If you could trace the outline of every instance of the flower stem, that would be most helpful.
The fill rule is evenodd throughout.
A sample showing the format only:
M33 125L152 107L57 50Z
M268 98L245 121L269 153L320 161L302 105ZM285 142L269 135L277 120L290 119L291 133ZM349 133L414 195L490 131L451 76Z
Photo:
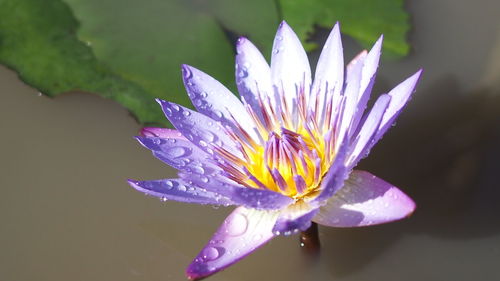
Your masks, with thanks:
M318 256L319 255L321 246L320 247L320 242L318 234L318 227L316 223L312 222L311 226L306 230L301 232L300 237L300 244L302 248L302 251L309 256L314 257Z

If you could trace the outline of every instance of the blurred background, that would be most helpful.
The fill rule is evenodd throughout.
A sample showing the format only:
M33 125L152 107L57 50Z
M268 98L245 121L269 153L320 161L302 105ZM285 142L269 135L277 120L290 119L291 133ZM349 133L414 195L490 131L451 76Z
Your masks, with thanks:
M313 262L302 255L297 235L275 239L242 261L209 279L239 281L262 280L500 280L500 185L497 180L500 170L500 30L500 2L492 0L350 1L333 1L332 12L324 7L326 1L246 1L125 1L121 4L111 0L101 2L77 0L60 1L0 0L0 129L1 172L0 221L0 280L185 280L184 270L232 209L163 202L136 192L126 184L126 179L157 179L175 176L175 171L156 159L132 138L143 125L165 122L151 97L158 96L188 105L181 83L179 64L186 62L207 72L234 89L232 44L239 35L247 35L267 54L280 18L287 20L305 42L313 66L332 25L340 19L346 61L375 41L379 33L384 33L387 45L379 69L373 95L385 92L420 68L425 70L416 93L395 125L358 166L400 187L416 201L418 208L411 218L391 224L355 229L319 228L322 250L320 258Z

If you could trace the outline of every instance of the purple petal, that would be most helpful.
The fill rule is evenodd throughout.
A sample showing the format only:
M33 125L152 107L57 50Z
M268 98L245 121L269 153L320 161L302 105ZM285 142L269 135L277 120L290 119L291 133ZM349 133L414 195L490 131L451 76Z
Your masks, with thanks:
M173 103L157 99L169 121L181 132L183 136L206 152L211 155L215 153L210 146L214 146L221 147L232 153L238 157L243 157L236 146L235 141L228 136L220 123L202 114Z
M365 58L363 63L363 67L361 75L360 88L358 98L357 110L352 123L350 133L349 135L351 136L357 128L367 104L375 79L381 53L382 42L383 40L383 35L379 38Z
M406 104L414 90L423 70L419 70L414 74L401 83L393 89L387 94L391 96L391 101L383 117L382 121L376 134L375 141L378 141L383 135L392 125L402 109Z
M300 40L287 23L283 21L280 25L274 40L271 62L271 75L273 84L284 96L287 103L290 108L295 105L294 101L297 97L297 87L304 86L306 96L309 96L309 89L311 82L311 72L307 55L301 44Z
M134 188L139 191L149 195L161 198L163 200L171 200L188 203L226 205L230 205L234 204L231 200L221 195L196 186L191 185L181 179L164 179L162 180L142 181L128 180L129 184Z
M277 211L261 211L253 209L248 209L243 207L239 207L234 210L226 219L207 244L188 267L186 270L187 277L192 280L197 280L208 276L226 268L243 258L273 238L272 228L275 223L278 213Z
M331 166L329 170L323 178L319 188L321 192L317 197L313 199L311 203L314 205L323 204L321 203L329 198L339 190L342 186L344 182L347 177L348 168L344 165L347 155L347 142L343 141Z
M343 88L344 70L343 50L340 32L339 24L338 21L335 25L326 41L317 64L314 80L312 87L310 104L311 108L316 105L316 97L318 100L318 104L323 105L327 99L327 95L331 95L335 96L340 95ZM318 112L317 114L326 114L324 113ZM324 109L321 105L319 109ZM336 101L336 97L332 98ZM337 108L335 104L333 108Z
M251 188L239 185L225 178L221 175L210 176L206 177L190 173L180 172L179 176L186 181L231 199L235 204L244 206L250 208L265 210L274 210L283 208L293 203L293 199L273 191L260 189Z
M281 234L288 235L296 233L299 231L303 231L310 227L312 218L314 217L319 210L318 208L313 208L306 204L295 204L290 206L286 209L281 212L273 228L273 232L277 235ZM301 208L296 208L296 205L307 205Z
M262 101L271 101L271 105L275 107L274 94L271 83L271 71L269 66L265 59L260 52L247 38L241 37L237 42L236 49L237 53L236 58L236 83L241 97L253 108L255 112L260 112L259 100L259 96Z
M326 205L321 207L319 213L314 217L313 221L323 225L337 227L353 227L380 224L408 217L415 210L415 203L405 194L397 188L367 172L363 171L353 171L341 190L328 200Z
M173 129L163 128L149 127L145 127L141 129L140 134L141 136L148 137L173 138L178 139L185 139L179 131Z
M357 164L358 161L362 158L368 153L367 148L371 147L371 143L376 132L379 127L379 125L391 99L390 95L384 94L379 97L370 112L367 116L359 132L358 132L354 141L349 149L348 158L347 156L346 166L350 169Z
M183 64L182 69L184 84L193 104L198 111L225 125L233 127L238 124L250 135L256 140L255 129L254 123L250 116L241 102L235 95L219 82L205 73L193 67Z
M206 160L211 157L205 152L186 139L182 138L170 138L148 137L136 137L137 140L145 147L152 150L154 156L169 165L179 170L183 170L194 165L197 165L201 167L201 164L208 165L213 169L221 170L216 166L210 163Z
M368 53L365 49L358 54L350 61L346 67L346 77L350 77L351 76L351 72L354 67L355 66L359 63L362 65L364 63L364 59L365 59Z
M347 135L349 133L354 116L357 114L358 95L359 93L362 68L364 60L364 57L357 59L357 62L352 65L350 69L348 69L346 79L346 87L344 92L345 100L345 107L340 118L340 124L338 130L336 148L338 149L341 143L338 141L344 139Z
M250 208L261 209L280 209L293 203L293 199L289 197L273 191L251 188L238 188L234 189L230 197L233 201Z

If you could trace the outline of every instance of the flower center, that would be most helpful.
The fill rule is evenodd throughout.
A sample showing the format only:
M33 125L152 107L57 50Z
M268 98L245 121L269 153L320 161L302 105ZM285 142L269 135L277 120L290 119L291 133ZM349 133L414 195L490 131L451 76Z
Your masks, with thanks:
M293 198L297 200L304 199L316 192L324 175L328 171L335 156L335 148L334 135L336 124L332 117L332 100L327 103L324 115L316 114L320 108L318 104L312 109L308 109L307 103L303 89L299 87L295 106L290 106L282 94L280 99L275 100L275 106L271 106L271 102L259 99L259 112L246 103L246 109L255 122L259 141L254 139L235 121L235 127L226 131L239 145L243 159L221 148L214 147L220 159L219 166L223 169L226 176L236 182L250 188L265 189L271 190Z
M261 188L267 188L281 193L290 197L299 198L315 190L319 184L324 174L328 169L330 164L324 156L324 151L325 143L307 135L302 135L282 127L280 133L271 132L263 149L258 150L250 155L251 162L244 166L248 178L245 182L252 187Z

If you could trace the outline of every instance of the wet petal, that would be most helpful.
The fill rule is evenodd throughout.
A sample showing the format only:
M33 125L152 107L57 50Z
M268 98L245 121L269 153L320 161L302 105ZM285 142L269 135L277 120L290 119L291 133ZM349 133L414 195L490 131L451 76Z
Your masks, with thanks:
M241 158L242 156L233 139L228 136L221 124L203 114L197 112L176 104L158 99L157 101L159 102L166 116L173 125L181 132L183 136L209 154L215 153L211 147L212 145L223 148L232 153L236 156Z
M349 154L346 163L346 165L349 169L357 164L358 161L362 158L368 153L367 149L370 147L374 136L378 129L383 116L388 106L391 99L390 95L384 94L379 97L370 112L367 116L360 130L357 134L355 139L350 148Z
M148 137L173 138L178 139L185 139L180 132L174 129L164 128L149 127L145 127L141 129L140 134L141 136Z
M383 36L380 37L366 56L363 62L363 68L361 74L360 88L358 96L358 100L356 113L353 119L350 132L351 137L357 127L365 109L370 96L371 91L374 83L379 62L380 59Z
M312 218L315 216L319 209L312 206L306 203L296 203L288 207L281 212L273 228L273 232L277 235L281 234L288 235L296 233L299 231L303 231L310 227Z
M346 83L345 90L343 94L345 98L345 106L343 110L342 114L340 118L340 123L337 136L336 149L340 146L341 142L338 140L344 139L348 134L351 128L352 122L354 118L357 113L358 97L360 87L362 67L364 62L365 56L359 57L355 63L351 62L352 65L350 69L347 70Z
M237 54L236 57L236 83L241 97L253 108L255 112L260 112L259 100L259 96L262 101L267 102L268 98L272 106L275 107L274 94L271 82L271 72L270 67L261 53L247 38L241 37L238 41L236 47Z
M323 178L319 188L321 192L317 197L312 200L312 205L316 206L321 204L330 197L334 194L342 187L344 182L347 177L348 168L344 165L347 155L347 151L348 145L345 140L340 147L338 152L333 163L328 171Z
M243 258L267 242L274 237L272 229L278 215L278 211L262 211L241 207L237 207L227 218L207 244L188 267L186 273L189 279L196 280L206 277L226 268Z
M304 86L306 98L309 94L309 90L311 83L311 72L309 62L305 51L302 46L300 41L297 36L287 23L283 21L280 25L274 40L271 62L271 72L272 82L279 92L282 92L289 107L295 106L294 100L297 100L297 88Z
M421 69L401 83L393 89L387 94L391 96L391 101L385 113L376 135L375 140L378 141L383 135L392 125L404 106L405 106L411 95L414 91L417 83L421 75L422 71Z
M148 195L158 197L165 201L167 200L171 200L188 203L226 205L230 205L234 204L231 200L221 195L196 186L191 185L181 179L161 179L163 180L142 181L128 180L129 184L135 189Z
M353 67L359 64L363 65L365 59L368 53L365 49L358 54L350 61L346 67L346 76L347 78L352 76L352 72L351 71L355 68Z
M169 165L179 170L186 169L189 165L204 163L211 156L186 139L184 138L170 138L148 137L136 137L137 140L145 147L151 150L154 156ZM217 167L212 164L213 168Z
M372 225L385 223L404 218L410 215L415 210L415 203L405 194L397 188L367 172L363 171L353 171L341 190L328 200L326 205L320 208L319 213L314 217L313 221L323 225L337 227L351 227Z
M293 202L292 198L270 190L264 190L252 188L239 188L234 190L230 197L236 202L242 205L246 206L250 208L263 209L279 209L289 205Z
M261 210L274 210L283 208L293 203L293 199L273 191L260 189L250 188L237 184L217 173L215 175L205 176L187 173L183 171L178 175L187 182L204 188L208 190L229 198L235 203L249 208L253 208Z
M198 111L225 125L233 127L237 125L242 126L243 129L256 140L255 129L254 123L241 102L236 96L217 80L197 69L188 65L183 65L182 70L185 87L193 104Z
M336 96L340 94L343 88L344 70L343 50L340 32L339 23L337 22L330 33L330 34L326 41L317 64L311 92L311 97L309 105L311 109L314 109L316 102L316 98L319 105L324 105L327 98L330 95ZM317 114L327 114L324 112L317 112ZM320 110L322 110L324 106L319 106ZM334 96L332 100L338 100ZM336 105L333 106L335 109Z

